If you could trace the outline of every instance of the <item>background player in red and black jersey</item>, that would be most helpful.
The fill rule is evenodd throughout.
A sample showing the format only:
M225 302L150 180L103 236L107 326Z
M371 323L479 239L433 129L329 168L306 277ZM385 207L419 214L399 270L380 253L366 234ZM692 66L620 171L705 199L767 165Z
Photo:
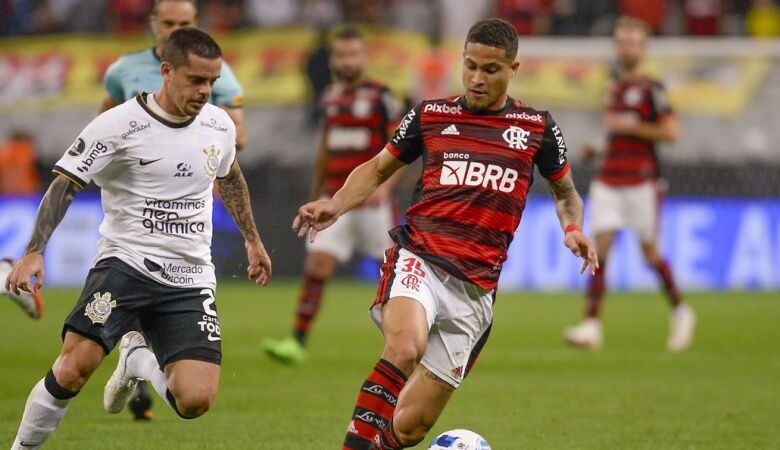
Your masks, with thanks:
M647 262L657 272L673 308L667 347L671 351L680 351L690 346L696 319L691 309L683 303L667 262L660 256L657 243L661 191L656 143L676 141L679 133L678 121L666 98L662 83L643 73L639 67L644 54L649 29L640 20L626 17L619 20L615 32L615 38L618 60L616 79L609 89L604 121L608 136L607 150L597 175L590 187L591 223L600 260L600 268L588 287L586 317L578 326L566 330L565 337L572 344L588 348L599 348L603 341L599 315L605 288L606 259L617 232L625 228L633 229L640 239L642 251ZM584 157L588 160L596 156L595 148L586 148Z
M533 109L507 96L508 83L518 69L517 54L518 36L511 24L498 18L477 22L470 30L464 48L463 70L464 96L424 101L410 111L402 120L392 139L376 157L354 170L340 190L331 198L302 205L293 224L301 236L310 230L311 241L323 230L337 223L345 213L360 204L398 170L422 156L423 170L412 206L407 211L407 224L391 231L395 243L386 251L377 296L370 313L384 335L384 353L362 386L344 444L344 449L400 449L418 444L435 423L452 394L472 368L491 331L496 286L501 267L524 208L535 165L547 179L564 233L564 244L584 260L582 269L596 270L597 258L594 246L580 231L583 209L582 201L574 187L562 134L549 113Z
M381 150L397 122L398 110L397 100L385 85L367 78L365 74L367 59L364 40L355 28L344 28L335 34L331 43L329 64L337 80L327 88L322 100L324 123L321 142L315 161L315 169L309 201L330 197L341 188L352 170L371 159ZM394 203L392 190L397 181L395 177L364 200L360 206L343 217L337 224L321 234L317 242L307 242L307 256L304 267L304 281L297 308L292 337L280 340L268 339L263 343L264 350L275 359L289 363L302 363L306 356L305 346L310 327L319 310L324 286L333 273L338 263L347 263L355 250L380 260L391 241L387 232L396 224Z

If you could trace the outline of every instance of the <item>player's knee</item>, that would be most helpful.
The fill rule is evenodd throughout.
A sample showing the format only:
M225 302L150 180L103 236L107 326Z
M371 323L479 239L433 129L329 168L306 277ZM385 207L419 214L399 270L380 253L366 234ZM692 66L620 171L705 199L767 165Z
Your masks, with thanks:
M410 376L424 355L424 349L411 340L405 340L398 342L388 343L383 354L383 358L389 361L408 376Z
M216 397L216 392L210 389L206 388L187 392L182 392L174 394L178 413L184 418L192 419L204 415L210 408Z
M394 425L394 431L401 444L407 447L413 446L424 440L424 439L432 427L432 424L429 425L425 423L417 423L404 426Z
M72 391L79 391L85 385L91 374L91 371L79 365L75 359L66 357L62 355L52 369L55 381L59 386Z
M318 253L312 253L308 255L305 264L305 271L306 275L322 280L330 278L335 268L335 258L329 255Z

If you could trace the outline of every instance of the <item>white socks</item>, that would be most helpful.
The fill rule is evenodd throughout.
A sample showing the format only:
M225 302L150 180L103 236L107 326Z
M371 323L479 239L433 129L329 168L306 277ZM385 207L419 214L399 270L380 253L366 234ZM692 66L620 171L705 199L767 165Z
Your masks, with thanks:
M167 393L168 389L166 376L159 366L155 356L148 348L136 348L127 358L127 367L129 372L135 377L149 381L162 399L171 406Z
M63 418L67 410L70 399L57 399L47 389L45 385L45 379L41 379L33 388L28 398L16 438L11 448L13 450L21 450L38 449L55 429Z

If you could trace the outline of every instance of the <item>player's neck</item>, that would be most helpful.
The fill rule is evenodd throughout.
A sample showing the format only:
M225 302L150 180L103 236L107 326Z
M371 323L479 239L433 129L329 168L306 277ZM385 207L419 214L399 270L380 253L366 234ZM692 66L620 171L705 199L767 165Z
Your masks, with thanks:
M354 90L362 84L365 80L365 76L362 75L350 81L342 80L340 82L343 87L344 91L350 91Z
M641 76L641 72L639 69L638 65L632 68L621 68L618 73L619 78L624 81L630 81L635 80Z
M183 115L175 105L171 102L169 100L167 96L163 90L151 94L147 98L147 103L149 107L154 113L171 122L178 123L185 122L191 118L190 116Z

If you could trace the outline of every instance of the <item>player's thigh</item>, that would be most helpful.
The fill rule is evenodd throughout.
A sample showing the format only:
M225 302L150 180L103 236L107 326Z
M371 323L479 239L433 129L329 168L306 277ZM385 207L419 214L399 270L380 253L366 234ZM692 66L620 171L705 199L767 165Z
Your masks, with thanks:
M356 236L352 229L353 215L351 211L342 216L334 223L329 227L317 233L314 242L310 242L310 239L306 238L306 250L310 253L325 253L333 256L342 264L348 262L354 252Z
M597 234L596 234L594 238L599 261L602 262L606 261L616 236L616 231L603 231Z
M419 365L407 382L400 394L393 418L394 431L405 441L416 441L422 439L437 421L456 389L423 366Z
M659 204L660 196L656 182L645 182L640 185L630 188L627 192L628 197L627 201L629 212L627 216L628 226L634 230L642 243L653 243L657 240L659 215Z
M394 363L403 365L408 367L398 367L405 371L409 368L408 364L413 364L420 360L426 351L429 330L426 311L422 304L416 299L402 296L392 297L382 308L382 331L385 342L383 357Z
M214 363L197 360L182 359L169 363L164 367L169 389L179 403L192 405L210 405L217 395L221 371L220 365Z
M109 353L125 333L137 325L139 307L149 300L148 286L151 281L144 277L129 266L117 258L108 258L98 262L90 271L85 281L84 287L78 301L65 321L62 332L63 340L69 331L93 341L101 346L105 354Z
M622 200L619 188L612 187L597 180L591 183L589 191L590 227L591 232L595 235L606 232L614 232L625 227L625 214Z
M212 290L197 288L177 288L168 287L163 291L159 292L153 303L140 314L140 321L143 333L153 348L160 367L164 368L173 363L183 360L199 361L216 365L221 364L221 330L217 312L217 304Z
M429 334L427 348L421 364L454 388L458 388L475 364L488 338L492 327L495 290L485 290L471 283L456 279L450 276L443 283L444 288L440 290L437 298L438 306L438 315L434 326Z
M374 207L363 207L355 211L355 227L357 234L357 240L356 244L359 251L376 259L381 259L385 250L392 245L392 240L389 235L389 230L396 226L394 201L387 201Z

